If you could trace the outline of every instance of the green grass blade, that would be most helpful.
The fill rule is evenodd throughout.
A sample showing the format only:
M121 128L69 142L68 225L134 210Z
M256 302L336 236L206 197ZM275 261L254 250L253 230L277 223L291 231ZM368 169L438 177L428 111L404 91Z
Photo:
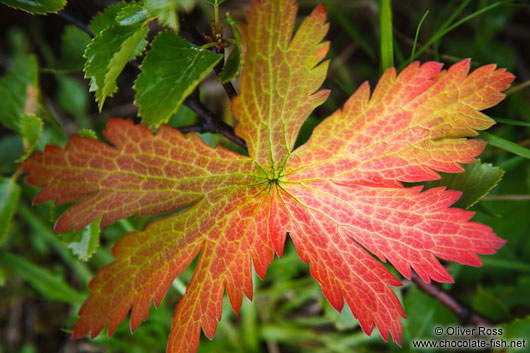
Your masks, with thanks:
M527 127L530 127L530 122L527 122L510 119L498 118L494 118L495 122L511 125Z
M46 270L34 264L23 258L0 249L0 265L5 268L15 272L32 286L36 290L47 299L52 300L62 301L67 303L72 302L81 303L84 299L84 294L79 293L67 284L61 277Z
M460 20L448 27L440 30L426 43L418 50L412 58L413 61L417 57L433 44L443 37L444 35L468 21L478 16L499 6L504 3L499 1L492 4L476 11Z
M359 45L370 58L375 59L376 55L370 44L366 41L364 37L359 31L352 23L351 20L347 17L342 9L337 10L335 5L335 1L328 0L324 2L327 9L344 31L351 37L353 41Z
M417 27L416 34L415 32L415 37L411 54L409 61L409 64L412 63L415 53L418 38L421 27L424 21L428 15L429 14L429 10L427 10L421 19Z
M380 39L381 61L383 71L394 65L393 58L393 38L392 15L391 0L379 0L379 15L380 35Z
M517 271L530 272L530 265L519 261L514 261L513 259L507 260L501 258L489 257L483 257L482 259L484 266L491 267L506 269L513 271Z
M86 286L93 276L93 274L87 265L77 260L71 252L52 231L49 224L40 219L29 207L22 203L19 206L19 211L20 215L39 237L42 237L58 254L71 268L81 282Z
M20 196L21 191L20 187L13 178L0 177L0 243L1 245L4 236L7 232L14 215L16 211Z
M525 158L530 159L530 150L524 147L512 142L500 137L487 132L481 132L480 137L485 140L487 140L490 145L497 147L504 150L515 154Z
M451 12L451 14L447 19L440 27L437 31L438 32L439 32L444 30L451 25L456 17L459 16L462 11L468 6L471 1L472 0L464 0L456 10Z

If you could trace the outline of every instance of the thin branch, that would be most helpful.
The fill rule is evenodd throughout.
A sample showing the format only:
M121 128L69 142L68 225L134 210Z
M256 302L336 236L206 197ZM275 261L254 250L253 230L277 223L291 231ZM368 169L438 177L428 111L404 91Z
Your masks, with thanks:
M227 124L219 118L200 102L197 96L192 94L184 102L187 106L200 116L203 120L202 124L178 129L182 132L188 132L192 131L201 132L211 132L218 133L245 149L247 149L247 144L243 139L235 134L233 127Z
M93 33L87 25L76 18L67 13L63 11L61 11L57 13L57 15L67 22L76 26L81 29L92 37L94 37Z
M507 94L512 94L525 88L529 86L530 86L530 80L528 80L524 82L514 86L513 86L504 92Z
M458 318L463 324L471 323L477 326L483 326L490 327L494 325L477 313L463 305L459 301L446 291L438 286L431 283L424 282L414 271L411 276L411 281L415 283L418 288L438 301L450 309Z

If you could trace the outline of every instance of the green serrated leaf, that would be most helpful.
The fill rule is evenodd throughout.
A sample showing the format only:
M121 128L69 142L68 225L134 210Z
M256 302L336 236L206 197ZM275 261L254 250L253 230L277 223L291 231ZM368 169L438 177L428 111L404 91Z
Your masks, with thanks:
M487 163L481 163L479 160L472 163L464 165L465 172L456 174L452 173L440 173L443 178L425 183L426 187L429 188L441 186L445 186L449 189L463 191L462 197L452 206L467 209L473 205L492 190L502 178L504 171L500 168Z
M66 0L0 0L0 2L8 6L34 14L40 14L55 13L62 9L66 4Z
M139 115L145 124L156 127L167 122L177 111L184 100L195 88L209 71L222 59L222 55L214 53L208 50L195 46L177 35L172 31L163 31L155 38L142 64L142 71L135 83L136 94L135 101L139 108Z
M82 137L86 137L98 140L97 135L95 131L91 129L85 129L87 128L79 130L78 134Z
M123 9L125 7L128 5L125 1L121 1L121 2L108 6L104 11L100 12L92 18L89 24L89 28L93 33L95 35L107 28L116 24L117 24L116 17Z
M145 21L123 26L118 24L108 27L97 34L88 46L85 54L86 62L84 70L86 78L91 78L90 91L95 91L96 100L101 111L106 98L113 95L117 90L116 80L128 61L132 60L143 51L147 43L145 39L149 30ZM139 4L133 3L121 10L128 11L124 14L136 12L138 10Z
M11 219L12 219L18 204L19 199L21 190L18 184L10 178L0 177L0 241L6 233L8 229Z
M148 16L148 12L141 3L135 3L134 2L126 6L121 10L117 14L115 19L117 23L122 26L126 26L138 24L143 24L147 20Z
M44 297L50 300L55 300L69 303L76 302L80 302L84 299L84 295L79 293L72 288L59 276L41 268L25 259L1 249L0 250L0 264L3 268L8 269L16 273L25 280L38 292Z
M230 24L234 36L235 44L233 49L225 64L224 65L219 77L220 80L223 84L235 78L239 75L242 65L242 46L239 32L238 27L236 23L231 17L229 13L226 13L226 21Z
M217 6L223 3L226 0L204 0L207 2L213 5L216 5Z
M179 29L179 25L177 12L178 8L179 2L178 0L146 0L145 5L148 12L160 22L160 23L169 27L178 33Z
M99 219L78 232L71 231L60 234L61 239L72 251L80 260L85 261L89 260L99 246L100 230L100 219Z
M7 73L4 77L0 78L0 122L7 127L15 131L19 131L20 125L20 120L24 113L34 114L36 107L36 101L38 93L38 71L37 60L34 55L22 55L13 57L12 64Z
M39 140L43 130L43 122L38 116L34 115L24 114L20 121L20 134L22 137L23 143L23 147L25 152L23 156L16 161L18 163L23 161L31 155L37 144Z
M61 63L61 67L64 68L74 70L82 70L84 62L83 55L91 39L89 35L77 27L72 25L66 26L62 36Z

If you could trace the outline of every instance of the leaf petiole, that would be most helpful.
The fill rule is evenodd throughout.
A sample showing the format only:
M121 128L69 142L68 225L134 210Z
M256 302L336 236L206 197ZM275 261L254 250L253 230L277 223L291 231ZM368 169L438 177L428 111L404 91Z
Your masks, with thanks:
M205 44L199 47L202 49L206 49L217 46L217 42L210 42Z

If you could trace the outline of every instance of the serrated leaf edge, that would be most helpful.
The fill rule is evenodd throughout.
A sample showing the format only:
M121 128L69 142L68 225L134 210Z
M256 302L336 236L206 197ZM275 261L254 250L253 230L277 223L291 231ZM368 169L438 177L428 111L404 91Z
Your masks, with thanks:
M189 96L202 80L215 66L222 58L221 54L218 60L211 65L195 80L183 91L182 97L177 103L175 107L168 116L158 123L154 124L145 123L143 117L141 110L142 110L137 100L138 91L137 88L137 83L140 76L144 73L143 69L144 61L140 66L140 73L137 77L134 83L133 88L136 92L134 100L134 104L138 107L138 116L142 119L142 123L152 127L158 128L160 125L165 124L169 121L174 114L178 111L185 99ZM174 31L169 29L167 29L158 33L156 37L152 41L150 50L153 50L153 45L159 37L165 33L172 33L176 35ZM197 48L201 50L207 50L196 46L191 43L190 44ZM146 52L146 57L150 53Z
M477 162L480 163L480 166L488 166L501 172L499 176L495 181L490 188L489 188L482 194L473 202L465 208L466 210L470 209L473 205L477 204L481 199L490 193L490 191L494 189L503 178L505 171L501 168L497 166L495 166L491 163L484 163L479 159L477 159Z
M107 81L108 76L113 65L113 61L133 36L131 36L120 45L120 49L114 54L106 68L106 72L105 76L102 90L104 95L101 101L100 106L98 103L98 108L101 113L105 100L109 97L113 97L118 90L117 84L114 81L114 88L110 88L113 90L107 94L105 94L105 90L109 85L112 86L112 83ZM142 54L147 46L148 41L145 39L150 29L146 26L147 22L145 22L141 27L135 34L145 29L145 33L135 47L135 50L140 44L141 48L134 56L135 51L133 53L134 57L130 57L128 61L124 64L117 77L118 78L121 73L128 62L133 60Z
M84 77L86 79L90 79L89 90L91 92L96 92L98 88L93 89L92 84L93 86L94 76L87 76L86 70L88 65L88 58L87 53L93 46L94 40L98 37L102 35L106 32L116 27L128 27L115 24L107 27L98 33L90 42L87 46L83 55L84 60L85 58L85 63L83 67ZM113 60L116 56L122 49L124 45L130 38L126 39L120 46L119 50L115 51L110 60L106 68L105 67L106 71L101 89L104 90L106 84L106 80ZM112 92L102 98L100 102L96 93L94 97L98 105L98 109L101 114L104 103L107 97L113 97L117 90L117 86L116 89ZM138 52L136 56L126 62L129 62L143 53L147 44L145 38L149 32L147 30L142 40L146 42L142 50ZM147 24L150 19L148 18L141 26L137 25L131 25L140 27L136 31L144 30L146 27L148 30Z
M46 16L50 14L56 14L64 9L67 3L67 0L64 0L63 2L63 6L55 11L40 12L27 10L13 5L2 2L0 3L3 5L7 6L16 10L24 11L25 12L34 15L39 15Z

